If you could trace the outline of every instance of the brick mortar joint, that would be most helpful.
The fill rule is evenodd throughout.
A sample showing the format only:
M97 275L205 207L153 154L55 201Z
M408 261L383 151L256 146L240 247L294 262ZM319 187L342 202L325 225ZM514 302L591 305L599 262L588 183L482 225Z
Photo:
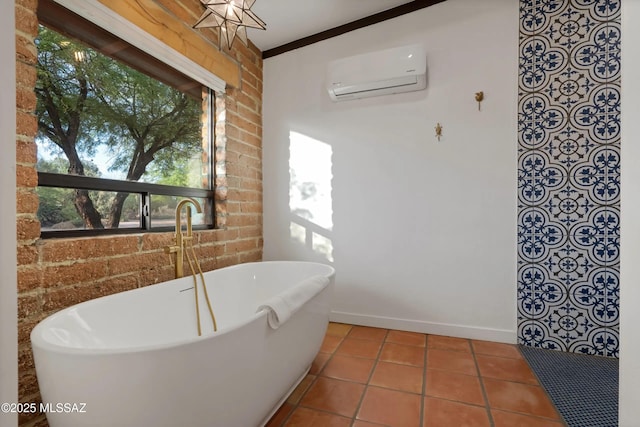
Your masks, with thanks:
M16 166L25 167L23 168L32 169L36 170L35 169L35 163L29 163L19 162L15 162ZM33 187L16 187L19 188L35 188Z
M18 292L18 297L42 297L44 288L40 287L33 289L25 290ZM32 315L25 318L17 319L20 320L28 320L36 315Z
M79 288L86 288L91 286L100 285L113 279L125 278L130 276L136 278L140 271L134 271L130 272L127 272L115 275L110 275L86 281L49 286L36 288L37 289L20 292L18 296L32 296L43 297L52 291L56 293L73 291ZM65 308L54 309L54 310L43 311L41 312L50 315ZM139 287L139 283L136 280L136 287ZM22 320L27 320L33 316L27 317Z
M41 265L40 263L36 261L35 263L23 264L21 264L17 265L17 272L20 273L27 271L32 271L41 272L42 270Z
M254 149L257 151L261 151L262 147L246 142L241 138L236 138L228 137L231 139L243 145ZM261 136L245 131L241 129L240 130L240 136L251 136L261 140ZM227 150L230 151L234 151L232 150ZM247 135L242 135L245 134Z
M35 239L17 240L16 248L27 247L32 247L30 246L36 247L40 239L39 238Z
M261 114L261 110L259 106L257 106L257 108L254 106L249 105L242 101L238 100L239 101L236 101L237 106L241 106L253 113L257 114ZM255 104L258 105L260 101L260 99L255 98L248 96L251 100L255 101L254 105Z
M236 113L231 113L242 120L242 123L251 125L261 129L262 127L262 118L260 115L260 120L259 122L255 121ZM252 134L253 134L261 138L262 137L258 135L253 132L252 132L241 126L237 127L247 133Z
M241 138L234 138L230 137L228 138L232 144L241 144L244 146L256 148L256 150L262 152L261 148L255 145L246 142ZM227 152L227 158L231 157L235 154L240 155L238 156L244 155L248 155L244 153L237 150L232 150L228 149ZM255 136L253 137L261 138L261 137L251 134L247 132L250 136Z
M244 158L250 159L253 160L261 161L262 159L261 157L255 156L249 154L241 153L237 153L238 155L238 159L241 160ZM230 161L228 160L227 160L228 162Z
M260 114L256 114L256 116L260 116L260 123L251 120L245 117L240 114L234 112L230 112L229 114L242 120L242 122L251 124L260 128L262 128L262 115ZM248 131L240 126L237 126L238 128L243 130L248 133L253 133Z
M241 80L244 85L246 83L253 87L256 87L251 83L255 83L255 85L263 85L263 76L258 76L252 73L250 68L253 68L250 66L248 67L241 67ZM256 69L260 67L255 66ZM241 90L244 91L244 89Z
M15 34L20 36L28 40L28 41L32 41L35 46L35 41L36 37L30 33L26 32L16 25ZM25 10L29 11L29 9L27 9L22 6L16 4L16 7L20 7Z
M16 81L16 93L22 91L26 92L35 96L35 93L33 93L34 89L35 88L31 85L26 85ZM32 111L31 109L27 110L22 109L18 108L19 112L21 110L28 111Z
M140 255L144 255L156 253L163 254L164 246L162 247L146 250L142 250L138 249L138 251L128 253L102 254L85 258L77 258L69 260L53 261L41 261L37 264L43 267L66 266L98 262L106 262L110 260L117 260L125 258L134 257ZM37 240L44 242L43 240L39 239Z
M91 262L103 261L107 257L100 257L98 258L76 259L71 260L55 261L39 261L32 264L27 264L33 267L37 267L38 269L43 270L47 268L56 267L67 267L80 264L87 264Z
M36 62L31 61L16 57L15 62L20 64L26 65L28 67L32 69L34 75L35 73L36 75ZM35 43L34 43L30 45L34 47L34 49L36 48ZM21 84L17 84L17 86L26 86Z
M260 189L253 189L241 187L240 187L232 189L235 190L233 191L239 194L250 194L255 193L262 194L264 190Z
M34 141L35 136L33 135L28 135L20 134L16 132L16 142L27 143L31 143L36 146L35 139ZM18 109L17 112L20 113L24 113L31 114L34 113L30 110L24 110ZM33 163L33 166L35 166L35 163Z

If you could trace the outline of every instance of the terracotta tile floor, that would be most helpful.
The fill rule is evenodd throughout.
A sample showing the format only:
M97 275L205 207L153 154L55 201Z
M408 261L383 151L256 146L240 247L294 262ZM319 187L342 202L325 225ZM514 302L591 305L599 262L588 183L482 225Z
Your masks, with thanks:
M561 427L566 425L515 345L415 333L334 323L330 323L324 342L307 376L268 423L267 427L331 427L335 426L360 427Z

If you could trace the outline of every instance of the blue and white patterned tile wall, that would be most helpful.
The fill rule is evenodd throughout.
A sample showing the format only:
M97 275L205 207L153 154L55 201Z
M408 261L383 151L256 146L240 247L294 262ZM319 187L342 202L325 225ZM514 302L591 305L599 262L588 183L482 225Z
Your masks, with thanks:
M518 188L518 340L523 345L588 354L619 357L620 151L620 0L520 0L520 24Z

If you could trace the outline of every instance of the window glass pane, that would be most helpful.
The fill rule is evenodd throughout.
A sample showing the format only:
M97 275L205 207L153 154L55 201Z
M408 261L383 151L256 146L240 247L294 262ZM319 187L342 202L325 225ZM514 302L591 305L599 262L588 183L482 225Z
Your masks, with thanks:
M194 96L193 84L183 92L81 43L42 25L36 42L38 49L37 113L39 126L36 140L38 147L37 171L203 189L211 189L211 136L209 132L209 92L204 88ZM107 228L127 227L128 221L121 220L117 215L124 210L124 198L114 196L105 201L93 200L94 192L86 192L87 203L71 205L79 217L94 219L83 224L87 228L101 228L99 221ZM67 218L68 214L59 213L58 216ZM63 200L58 200L58 205L63 206Z
M152 227L175 227L175 222L176 208L179 202L185 199L184 197L167 196L155 195L151 195L150 223ZM194 205L190 203L183 205L182 212L182 224L186 225L187 211L187 207L190 206L192 213L192 225L211 225L211 221L207 221L207 218L211 218L209 205L206 199L200 198L194 198L199 204L202 212L198 213Z
M88 224L79 213L81 204L86 203L88 194L94 206L96 212L109 212L109 207L113 205L113 199L122 198L122 208L120 212L114 213L118 224L110 224L110 215L101 215L95 219L105 228L140 228L140 198L138 194L119 193L100 191L90 191L50 187L38 187L37 192L39 199L39 206L37 215L43 231L78 230L99 228Z

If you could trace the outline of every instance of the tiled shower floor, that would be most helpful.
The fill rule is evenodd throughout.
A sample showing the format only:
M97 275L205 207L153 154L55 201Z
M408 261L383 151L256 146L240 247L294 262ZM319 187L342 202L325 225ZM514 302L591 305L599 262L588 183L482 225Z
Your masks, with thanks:
M267 427L343 427L372 427L376 426L411 427L515 427L553 427L566 425L515 345L496 343L334 323L330 323L322 347L311 368L310 372L270 421Z
M556 406L559 412L569 427L613 427L618 426L618 411L619 359L520 346L520 348L523 355Z

